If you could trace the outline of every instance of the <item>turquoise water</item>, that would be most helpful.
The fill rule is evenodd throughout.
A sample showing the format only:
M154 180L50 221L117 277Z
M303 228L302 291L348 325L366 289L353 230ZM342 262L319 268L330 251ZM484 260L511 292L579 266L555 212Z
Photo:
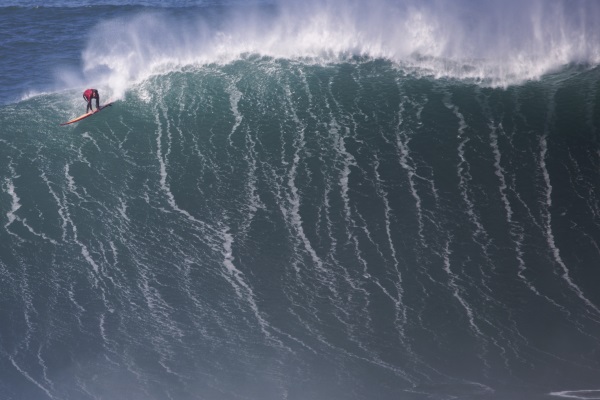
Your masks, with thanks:
M507 10L491 2L440 7L439 3L376 3L372 10L362 5L191 3L181 7L150 4L68 6L58 1L47 7L0 7L0 21L10 34L0 43L4 55L0 115L0 391L6 399L507 399L596 398L599 392L600 282L600 149L600 77L593 40L597 27L583 24L597 18L595 2L559 3L543 12L535 2ZM464 41L460 51L450 41L464 40L464 27L449 31L449 26L475 15L490 23L506 13L523 14L523 20L550 20L563 25L562 43L550 34L529 35L527 26L508 32L502 23L471 25L481 40L505 31L501 45ZM58 125L86 110L80 92L92 85L99 88L103 103L114 99L113 107L66 128ZM378 36L387 16L405 16L402 27L388 28L389 38ZM406 26L420 27L412 41L400 42L398 36ZM492 46L505 55L502 60L486 58ZM525 43L540 52L523 59ZM438 41L425 47L431 35Z

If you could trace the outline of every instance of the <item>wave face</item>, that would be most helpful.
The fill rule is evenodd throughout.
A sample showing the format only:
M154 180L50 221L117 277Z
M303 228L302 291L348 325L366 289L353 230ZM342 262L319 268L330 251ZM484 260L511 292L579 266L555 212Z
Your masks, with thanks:
M104 16L94 27L95 40L80 41L81 64L62 66L49 57L41 57L41 66L56 65L54 81L35 80L29 88L42 93L0 106L0 392L5 399L508 399L591 398L599 396L600 282L600 69L589 59L521 83L499 88L470 78L423 73L425 62L451 61L452 53L413 57L418 67L402 59L362 51L310 53L297 47L278 55L257 32L284 28L297 31L302 24L279 25L285 15L305 16L309 6L290 4L252 6L187 7L164 10L137 5L45 9L49 22L79 16L81 23L101 10ZM74 126L57 126L84 111L79 88L64 89L93 76L104 99L118 98L112 107ZM241 8L247 15L247 43L261 37L262 49L227 44ZM339 12L340 22L364 12L368 21L383 11L356 3ZM457 8L426 1L422 8L455 19ZM2 12L22 22L40 10L15 7ZM509 12L485 2L471 13ZM564 22L591 17L577 12L577 1ZM17 75L18 58L7 58L8 72ZM146 40L135 35L156 23ZM198 41L172 41L192 34ZM192 33L189 23L205 17ZM42 40L22 50L40 49ZM412 10L417 4L400 3L400 7Z
M377 60L324 66L258 58L153 77L129 92L112 107L72 128L54 127L63 108L59 95L40 96L2 109L2 171L1 283L2 391L14 398L177 398L371 398L448 398L535 398L556 390L597 389L599 324L598 295L600 154L598 150L599 70L563 74L504 91L403 75L391 63Z

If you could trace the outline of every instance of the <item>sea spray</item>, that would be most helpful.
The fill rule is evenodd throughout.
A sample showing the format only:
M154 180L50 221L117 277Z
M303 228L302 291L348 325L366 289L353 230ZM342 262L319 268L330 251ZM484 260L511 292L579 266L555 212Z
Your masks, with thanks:
M505 86L533 79L571 63L597 65L600 61L600 26L594 20L600 14L600 3L587 1L525 2L462 1L449 4L435 1L376 1L278 2L227 9L220 7L196 7L180 9L146 9L125 17L110 18L97 24L83 53L83 71L90 81L109 87L115 96L120 97L130 85L154 75L193 66L228 62L251 55L275 58L296 59L320 63L338 62L359 57L388 59L403 68L421 75L461 79L493 86Z

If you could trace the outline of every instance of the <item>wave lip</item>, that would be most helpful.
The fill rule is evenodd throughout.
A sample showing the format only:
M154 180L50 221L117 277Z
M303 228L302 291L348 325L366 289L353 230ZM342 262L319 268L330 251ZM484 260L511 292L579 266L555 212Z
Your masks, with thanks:
M376 0L372 2L352 1L307 2L302 4L280 1L274 5L214 7L199 7L183 10L158 10L141 12L132 18L115 18L100 22L83 53L84 73L109 85L115 91L121 93L129 83L185 66L229 62L249 54L278 58L309 60L322 63L345 61L354 57L384 58L422 74L470 80L493 86L504 86L534 79L572 63L600 65L600 26L593 21L600 13L600 3L583 1L525 2L510 0L499 5L490 0L481 2L466 1L443 4L436 2Z

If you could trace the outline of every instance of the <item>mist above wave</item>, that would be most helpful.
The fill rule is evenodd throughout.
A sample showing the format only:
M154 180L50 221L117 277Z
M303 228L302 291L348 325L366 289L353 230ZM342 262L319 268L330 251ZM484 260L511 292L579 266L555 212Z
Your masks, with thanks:
M600 14L600 2L582 0L556 1L476 1L468 0L451 2L439 1L398 0L352 1L331 0L302 2L280 1L273 4L144 11L130 17L105 20L93 29L94 33L83 53L84 74L111 88L114 93L121 93L129 84L182 66L229 62L249 53L268 57L310 60L314 62L338 62L355 56L388 59L415 72L435 76L472 80L494 86L504 86L539 77L562 66L573 63L600 64L600 25L596 23Z

